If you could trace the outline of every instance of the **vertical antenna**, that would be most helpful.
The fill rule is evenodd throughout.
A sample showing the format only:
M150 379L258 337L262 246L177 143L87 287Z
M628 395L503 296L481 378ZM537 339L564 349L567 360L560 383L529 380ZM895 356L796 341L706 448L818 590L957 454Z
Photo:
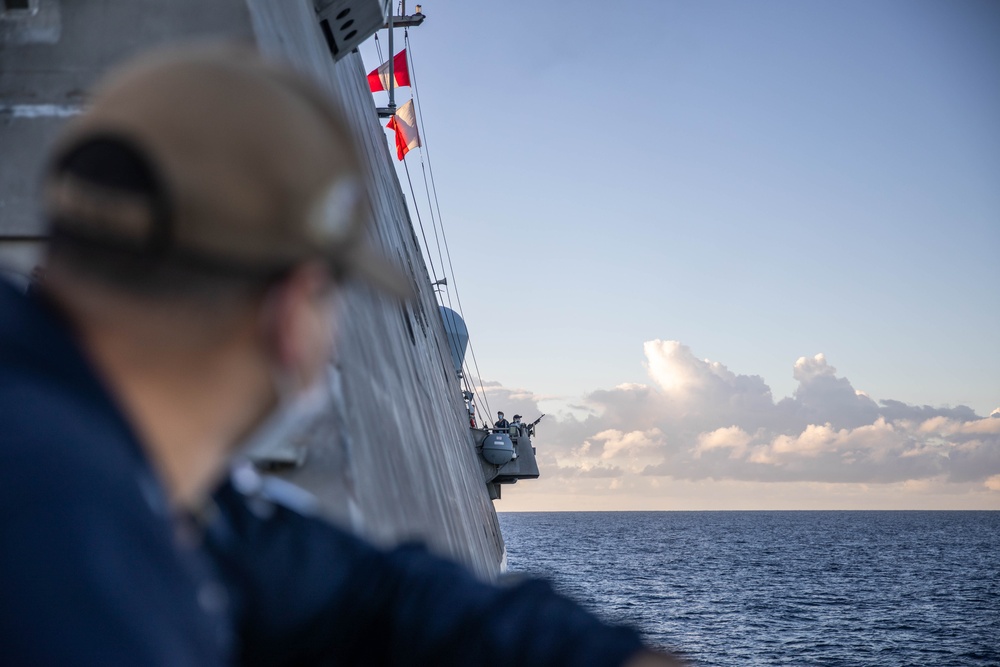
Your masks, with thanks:
M387 25L388 29L389 73L389 98L388 107L390 112L394 113L396 108L394 97L394 89L395 85L394 74L394 58L393 35L394 31L393 26L393 20L395 11L390 0L388 21Z

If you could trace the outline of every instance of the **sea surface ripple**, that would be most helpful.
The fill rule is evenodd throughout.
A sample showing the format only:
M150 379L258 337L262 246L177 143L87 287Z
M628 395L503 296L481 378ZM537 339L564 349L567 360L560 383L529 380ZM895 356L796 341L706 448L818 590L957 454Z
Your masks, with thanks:
M509 571L538 575L608 620L637 626L652 644L674 649L697 665L939 666L943 667L1000 665L1000 512L862 511L802 511L794 512L629 512L499 513L507 548Z

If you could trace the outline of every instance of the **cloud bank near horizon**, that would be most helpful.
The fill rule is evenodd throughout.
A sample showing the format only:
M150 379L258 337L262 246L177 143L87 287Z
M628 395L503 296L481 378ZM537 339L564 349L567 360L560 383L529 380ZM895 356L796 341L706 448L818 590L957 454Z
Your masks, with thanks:
M719 362L698 358L679 341L654 340L643 343L649 384L626 384L589 393L575 409L589 413L584 419L568 413L546 418L540 429L544 445L537 450L546 478L603 480L605 489L616 489L642 478L667 477L678 480L734 480L748 482L803 482L873 484L911 482L973 485L985 491L1000 492L1000 408L985 418L966 406L948 407L915 406L891 399L875 400L838 375L823 354L797 359L792 370L798 385L792 396L776 401L762 377L735 374ZM538 395L489 383L485 386L491 407L527 416L540 413Z

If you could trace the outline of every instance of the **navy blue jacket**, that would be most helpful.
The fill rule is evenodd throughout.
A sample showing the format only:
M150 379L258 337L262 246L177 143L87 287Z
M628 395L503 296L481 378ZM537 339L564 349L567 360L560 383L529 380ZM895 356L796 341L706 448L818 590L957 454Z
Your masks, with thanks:
M407 544L385 552L323 521L267 501L266 489L248 498L228 484L215 496L223 518L209 530L207 544L229 579L241 643L241 663L262 667L283 664L321 665L494 666L619 666L642 647L637 636L631 629L604 625L576 604L557 594L542 580L523 579L506 586L486 584L473 577L465 568L427 552L421 545Z
M537 580L500 588L477 580L463 568L411 544L384 552L321 520L276 502L266 481L256 489L239 488L229 481L217 491L207 526L170 515L162 485L150 467L136 435L74 342L68 326L38 298L25 298L0 281L0 543L0 655L11 664L38 665L264 665L619 665L642 647L633 630L605 625Z
M26 298L0 280L0 661L13 665L228 665L227 636L230 626L223 591L211 573L211 564L192 539L177 539L193 533L183 521L170 515L164 489L149 465L134 432L68 333L68 325L34 298Z

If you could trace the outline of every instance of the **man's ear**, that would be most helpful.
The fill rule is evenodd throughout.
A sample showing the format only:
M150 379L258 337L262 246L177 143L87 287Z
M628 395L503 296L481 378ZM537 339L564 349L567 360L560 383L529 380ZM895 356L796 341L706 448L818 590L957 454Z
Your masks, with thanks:
M330 339L332 335L331 287L328 269L319 262L300 264L271 288L264 298L261 308L261 331L266 352L271 359L280 369L289 371L300 387L308 386L330 353Z

